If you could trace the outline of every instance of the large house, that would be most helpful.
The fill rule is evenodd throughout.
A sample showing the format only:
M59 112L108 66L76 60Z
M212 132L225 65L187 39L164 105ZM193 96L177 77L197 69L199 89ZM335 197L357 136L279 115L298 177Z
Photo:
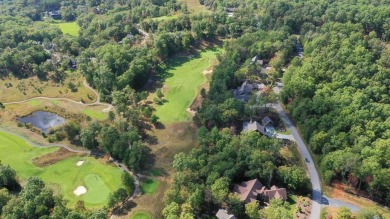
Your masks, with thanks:
M262 124L259 123L259 122L251 120L251 121L243 123L243 131L246 132L255 131L260 133L269 137L272 137L275 133L275 129L272 124L273 124L272 120L267 116L262 119Z
M260 183L260 181L256 179L252 179L254 180L245 181L240 184L236 184L234 188L234 193L239 197L242 202L249 203L261 199L265 201L269 201L272 199L279 199L279 198L285 201L287 200L287 196L286 189L284 188L279 188L275 186L272 186L271 189L268 189Z
M263 88L264 84L250 83L247 81L245 81L241 86L236 89L233 90L233 94L234 98L240 100L247 103L253 91L258 91L258 90Z
M236 219L236 217L232 214L228 214L227 210L223 209L219 209L219 210L216 215L217 218L220 219Z

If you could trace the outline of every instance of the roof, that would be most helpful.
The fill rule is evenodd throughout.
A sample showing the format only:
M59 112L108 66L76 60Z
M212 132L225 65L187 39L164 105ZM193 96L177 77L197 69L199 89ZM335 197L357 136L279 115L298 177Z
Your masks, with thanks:
M249 93L252 92L253 88L254 88L252 84L248 83L248 81L245 81L238 90L239 90L239 94Z
M227 7L225 10L228 12L235 12L236 9L232 7Z
M261 193L263 187L264 187L260 182L259 180L255 179L247 181L240 183L242 184L236 184L233 191L234 191L234 193L238 195L241 201L243 201L247 203L254 201L256 201L257 195Z
M263 118L262 121L262 125L265 126L270 123L273 123L271 119L267 116Z
M243 131L247 132L252 131L257 131L265 135L266 135L266 133L265 126L263 126L259 123L256 121L252 121L248 122L244 122L243 127Z
M219 209L216 215L217 218L220 219L236 219L236 217L232 214L228 214L227 210L223 209Z
M279 188L274 185L275 186L272 186L270 190L266 190L264 191L264 195L268 197L269 200L273 199L277 199L281 198L284 202L285 201L287 200L287 196L286 189L284 188Z

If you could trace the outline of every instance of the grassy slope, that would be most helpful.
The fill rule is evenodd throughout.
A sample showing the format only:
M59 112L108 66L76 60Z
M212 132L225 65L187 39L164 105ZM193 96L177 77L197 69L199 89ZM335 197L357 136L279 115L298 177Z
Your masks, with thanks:
M171 76L166 79L164 93L167 102L161 106L158 106L155 114L159 117L161 122L166 123L190 121L191 117L185 109L189 108L196 96L200 85L206 82L206 78L203 71L215 62L217 51L215 50L208 50L200 53L199 57L193 58L191 59L187 57L175 57L168 64L169 68L167 75Z
M78 36L79 34L79 29L80 29L77 23L75 22L65 22L61 23L57 23L53 25L58 25L61 30L63 33L64 34L69 34L73 36Z
M23 140L11 134L0 132L0 159L4 164L8 164L17 171L18 176L22 182L31 176L37 176L41 178L58 192L62 194L64 198L69 200L69 206L73 207L78 200L83 200L88 208L100 208L107 203L108 191L112 192L122 186L120 179L122 172L117 168L103 164L91 157L73 157L57 162L59 163L42 168L37 167L32 163L32 159L59 149L57 148L35 148L30 146ZM79 185L85 185L89 192L84 195L77 197L73 194L73 190ZM78 168L75 163L79 160L83 160L86 162ZM96 175L100 177L97 183L92 183Z

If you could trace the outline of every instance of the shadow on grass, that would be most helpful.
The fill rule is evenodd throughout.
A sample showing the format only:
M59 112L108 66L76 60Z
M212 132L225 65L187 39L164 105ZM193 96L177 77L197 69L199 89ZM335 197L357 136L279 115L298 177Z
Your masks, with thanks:
M151 92L155 92L158 88L162 88L165 82L168 78L173 77L173 73L170 73L170 71L182 66L183 64L188 62L194 59L200 58L200 53L208 51L217 52L220 47L221 49L223 42L219 40L211 40L209 41L204 41L195 43L187 52L181 52L171 57L162 64L157 67L156 73L150 80L146 86L141 90L146 90Z
M122 206L116 210L115 215L120 216L126 216L128 213L129 212L133 209L137 207L137 204L133 201L129 201L127 202Z

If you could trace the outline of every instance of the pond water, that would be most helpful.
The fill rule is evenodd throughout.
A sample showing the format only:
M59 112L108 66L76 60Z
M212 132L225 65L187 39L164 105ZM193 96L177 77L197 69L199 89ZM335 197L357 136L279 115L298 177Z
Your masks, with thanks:
M35 127L39 129L44 133L47 133L49 129L57 126L65 124L65 119L55 114L43 111L35 111L30 115L16 119L20 122L25 123L30 123Z

